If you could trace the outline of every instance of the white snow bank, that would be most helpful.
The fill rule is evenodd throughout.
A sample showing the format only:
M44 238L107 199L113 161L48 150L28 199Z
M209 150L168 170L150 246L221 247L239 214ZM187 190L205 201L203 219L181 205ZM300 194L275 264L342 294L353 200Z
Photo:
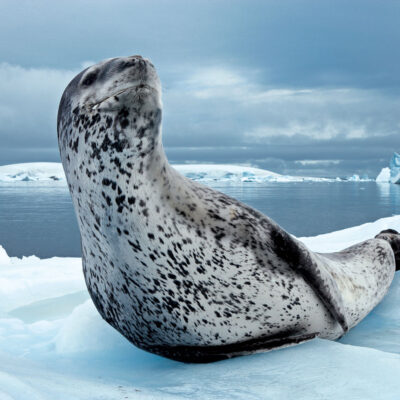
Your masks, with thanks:
M400 215L391 217L383 218L371 223L367 223L357 226L325 234L323 234L313 237L298 238L303 242L312 250L318 252L332 252L340 250L353 245L361 241L372 238L385 229L394 229L400 232Z
M61 163L51 162L37 162L33 163L25 163L0 166L0 181L6 182L31 181L65 181L65 176Z
M225 164L174 164L173 167L182 174L191 179L202 182L211 182L215 181L232 183L251 182L259 183L272 182L332 182L343 181L339 178L333 179L327 178L296 176L283 175L267 170L245 166ZM61 163L26 163L24 164L16 164L4 166L0 166L0 182L46 182L53 183L60 181L66 183L64 172ZM355 174L354 176L343 180L345 181L368 181L371 179L364 179Z
M386 167L384 168L382 168L382 169L376 178L376 182L386 183L390 182L390 168Z
M291 348L204 365L183 364L146 353L136 348L102 320L86 293L79 258L55 258L43 260L33 257L20 259L7 257L5 263L0 264L0 399L24 400L29 399L53 400L80 399L267 399L393 399L399 397L400 391L396 378L400 373L400 276L397 274L388 294L366 319L338 342L316 340ZM400 215L344 230L301 240L316 251L334 251L374 236L383 229L390 228L400 230Z
M91 300L87 301L75 308L71 314L63 322L60 330L55 339L56 351L59 353L77 353L87 351L111 351L116 348L130 346L120 335L115 335L113 328L109 325L104 323Z
M62 258L56 257L48 259L40 259L34 256L19 258L12 257L7 260L0 259L0 313L5 312L10 312L11 310L50 298L54 298L81 291L86 289L85 284L82 278L82 270L80 258Z

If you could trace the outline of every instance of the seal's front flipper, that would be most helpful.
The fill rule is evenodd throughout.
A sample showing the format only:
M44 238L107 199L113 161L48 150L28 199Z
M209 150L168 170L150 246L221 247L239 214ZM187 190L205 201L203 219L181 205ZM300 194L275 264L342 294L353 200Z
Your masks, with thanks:
M349 330L349 325L347 320L343 298L338 286L324 260L320 255L312 252L303 244L281 229L278 229L270 233L274 244L276 254L281 258L287 262L289 266L302 275L304 279L314 290L334 319L339 323L345 333Z
M381 231L378 235L374 236L376 237L374 238L387 240L390 244L394 253L396 265L396 270L397 272L400 268L400 235L396 230L390 229L389 229Z

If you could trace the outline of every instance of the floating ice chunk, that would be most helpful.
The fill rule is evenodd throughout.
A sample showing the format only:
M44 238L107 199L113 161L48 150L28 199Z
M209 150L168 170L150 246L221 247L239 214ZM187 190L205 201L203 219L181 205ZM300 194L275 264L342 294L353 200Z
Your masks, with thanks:
M376 182L385 183L391 182L390 181L390 177L391 171L390 173L390 168L386 167L384 168L382 168L382 169L376 178Z
M400 183L400 154L399 154L395 152L394 153L390 162L390 179L391 183Z
M0 181L7 182L16 182L20 181L24 182L37 181L65 181L65 176L61 163L49 162L38 162L36 163L25 163L0 166Z
M359 175L358 174L354 174L354 175L348 178L348 182L349 181L359 182L361 180Z

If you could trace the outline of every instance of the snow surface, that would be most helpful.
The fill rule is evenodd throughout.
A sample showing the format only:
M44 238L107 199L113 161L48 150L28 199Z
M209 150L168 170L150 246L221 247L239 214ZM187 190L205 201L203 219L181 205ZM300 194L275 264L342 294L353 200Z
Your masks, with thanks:
M129 343L100 318L86 291L79 258L62 258L40 259L33 256L20 259L11 257L0 247L0 400L143 399L362 399L400 399L398 379L400 372L400 274L396 275L388 295L365 319L338 342L317 339L291 348L209 364L198 365L178 363L141 351ZM335 251L374 236L383 229L392 228L400 231L400 215L355 227L301 240L315 251Z
M330 182L343 181L339 178L333 179L327 178L296 176L281 175L271 171L246 166L223 164L174 164L173 167L184 175L194 180L202 182L210 182L214 181L231 183L250 182L260 183L271 182ZM0 166L0 182L16 183L23 182L47 182L53 184L60 181L65 184L66 180L61 163L25 163L21 164L16 164ZM357 174L344 181L371 181L367 178L360 178Z

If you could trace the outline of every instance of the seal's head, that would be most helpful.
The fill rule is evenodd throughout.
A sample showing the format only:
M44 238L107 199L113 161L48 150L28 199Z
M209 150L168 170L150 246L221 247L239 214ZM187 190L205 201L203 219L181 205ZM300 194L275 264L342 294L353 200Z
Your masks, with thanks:
M78 107L82 108L84 107L89 110L114 111L126 106L132 106L145 103L145 101L156 105L160 105L160 95L161 91L160 82L154 67L150 61L139 56L135 56L116 58L105 60L84 70L74 78L65 90L62 101L67 99L72 108ZM60 107L60 112L68 111Z
M84 132L86 144L91 137L96 136L96 141L103 140L104 132L112 127L113 132L123 133L122 135L118 134L116 138L121 141L127 140L126 145L139 132L144 136L143 129L150 126L155 127L160 126L161 116L161 85L154 66L150 61L139 56L135 56L116 58L105 60L84 70L73 79L65 90L60 103L58 115L58 134L61 148L68 147L69 143L73 144L78 134ZM97 129L91 129L96 124ZM158 130L153 130L153 134Z

